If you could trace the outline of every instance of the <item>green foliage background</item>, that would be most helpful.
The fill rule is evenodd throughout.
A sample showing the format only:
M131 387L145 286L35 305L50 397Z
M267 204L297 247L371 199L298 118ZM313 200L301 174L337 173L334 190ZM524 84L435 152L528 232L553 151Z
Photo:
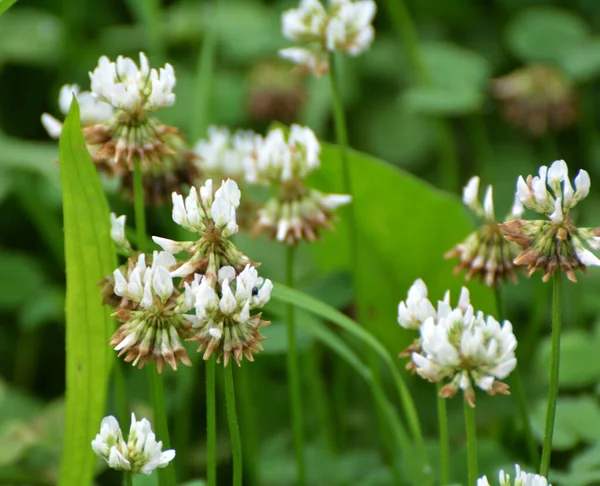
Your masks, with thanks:
M432 81L424 86L417 83L384 1L378 5L375 44L362 57L343 59L341 78L352 148L371 155L352 154L359 251L358 303L351 300L346 222L312 247L301 246L297 272L300 289L355 317L361 307L361 323L395 355L413 338L396 324L396 307L416 277L424 277L434 300L450 287L456 296L462 282L441 255L470 231L471 220L456 196L460 193L437 174L440 153L455 154L461 185L473 174L481 174L483 184L494 183L497 214L509 211L516 177L563 157L572 169L585 168L592 176L592 193L577 215L583 226L599 225L600 193L593 188L600 175L600 141L596 125L600 100L597 89L600 65L600 6L594 0L411 1L406 2L417 24L422 56ZM0 239L0 484L56 484L62 451L65 378L65 288L63 220L57 143L49 141L38 119L43 111L58 114L56 97L62 84L78 82L85 90L99 55L135 57L139 50L147 51L154 66L167 61L176 67L178 103L160 115L195 140L209 123L264 130L273 121L296 121L311 126L322 140L333 141L331 102L328 80L293 75L289 65L277 61L276 50L290 44L280 35L280 13L296 2L245 0L195 1L150 2L21 0L0 18ZM388 463L382 458L378 425L368 387L360 375L316 341L314 329L330 324L308 313L299 311L299 338L306 363L304 378L310 484L393 485ZM600 276L593 270L576 285L566 285L564 346L555 456L555 484L591 485L600 483L598 319ZM249 484L292 485L294 476L284 365L285 341L282 304L273 301L268 307L274 324L266 332L265 351L239 371L240 416ZM543 61L563 70L575 86L579 115L576 125L568 131L536 138L506 123L490 95L489 80L523 65ZM517 352L538 439L542 432L549 351L549 291L537 276L503 292L520 345ZM194 368L165 373L172 433L180 481L204 477L203 366L197 355ZM481 471L496 477L496 468L528 463L514 400L478 396ZM241 234L237 242L253 259L262 262L262 275L283 281L283 247ZM434 387L405 375L417 403L434 466L437 458ZM460 400L449 401L454 480L464 482L464 440ZM145 374L127 368L129 404L137 414L150 416ZM328 190L341 190L336 148L327 146L314 184ZM265 109L257 102L278 91L304 96L297 112ZM175 235L169 207L148 210L152 234ZM219 429L220 481L229 484L229 448L222 410ZM102 179L112 210L132 216L132 207L120 198L113 181ZM197 74L200 54L208 42L217 43L212 72ZM475 283L470 285L476 307L494 311L493 295ZM118 484L119 476L98 465L97 484ZM363 345L343 333L344 343L361 356ZM439 120L451 127L444 146L440 145ZM326 390L316 388L315 372L325 377ZM110 393L107 410L116 414L115 400ZM152 476L137 484L154 484ZM206 105L209 120L201 118Z

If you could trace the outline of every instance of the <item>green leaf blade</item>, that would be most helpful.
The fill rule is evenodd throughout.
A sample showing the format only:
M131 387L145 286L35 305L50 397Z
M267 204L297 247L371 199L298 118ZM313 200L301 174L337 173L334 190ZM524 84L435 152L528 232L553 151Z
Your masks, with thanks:
M104 414L111 359L111 350L107 342L114 327L109 310L103 306L97 282L116 267L114 247L111 241L108 217L109 209L96 170L88 152L81 131L79 109L75 99L65 122L59 144L63 201L67 287L66 300L66 383L65 430L59 486L78 486L91 483L96 459L89 444L99 430L100 421Z

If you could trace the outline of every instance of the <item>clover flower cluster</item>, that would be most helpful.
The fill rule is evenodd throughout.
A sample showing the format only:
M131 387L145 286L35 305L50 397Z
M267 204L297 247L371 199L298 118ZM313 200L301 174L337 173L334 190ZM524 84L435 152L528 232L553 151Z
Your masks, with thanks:
M510 475L501 470L499 473L499 486L550 486L547 479L544 477L533 473L529 473L522 471L519 465L515 465L515 474L514 483L511 479ZM478 479L476 486L491 486L486 476Z
M262 145L262 137L250 130L245 131L239 130L233 134L225 127L210 126L208 130L208 138L200 140L195 146L194 151L198 158L198 165L205 174L222 176L237 179L243 179L245 168L248 164L246 159L255 157Z
M93 451L101 458L105 460L112 469L126 471L148 475L158 468L165 468L175 457L175 450L162 451L162 442L157 440L150 423L146 418L138 421L132 412L131 423L127 441L125 441L117 419L113 416L108 416L102 419L99 433L91 443Z
M302 0L298 8L288 10L282 14L282 33L288 39L301 43L303 47L293 47L280 50L280 56L293 62L303 69L310 71L319 76L329 71L329 53L336 52L343 52L355 56L365 51L372 44L374 37L374 30L372 24L376 11L376 3L371 0L354 1L350 0L331 0L327 10L319 0Z
M483 206L478 197L480 180L479 176L473 176L463 190L463 201L482 222L481 226L464 240L445 254L445 258L460 258L460 263L455 267L454 274L467 269L465 280L470 281L472 277L477 276L490 287L498 286L501 281L511 277L513 283L517 282L513 261L519 252L515 244L506 241L498 223L495 218L493 195L493 188L490 184L486 191ZM511 213L504 219L509 220L521 217L523 213L523 207L519 199L515 198Z
M521 175L517 182L516 195L523 206L540 214L547 216L547 220L530 220L516 219L503 223L501 227L506 234L506 239L517 243L523 250L513 262L517 265L528 265L529 276L537 269L544 271L543 282L548 281L557 269L562 270L572 282L578 281L573 271L577 269L585 271L587 266L600 266L600 261L588 248L595 250L600 249L600 228L577 228L570 217L570 211L590 193L590 179L586 170L580 170L574 182L574 189L569 178L567 164L562 160L557 160L550 167L542 166L539 170L539 174L534 177L530 175L525 180Z
M113 293L122 299L118 309L115 314L122 324L111 337L110 344L121 355L125 354L125 361L141 368L150 360L154 360L160 373L166 362L175 370L179 361L186 365L192 366L187 353L180 340L191 337L191 325L182 315L193 307L191 297L187 286L182 294L174 285L170 270L176 263L174 256L166 252L154 252L151 265L147 267L145 255L139 253L136 264L131 258L129 265L122 269L116 269L113 274L114 282Z
M515 126L523 127L535 136L541 136L551 130L558 131L572 126L577 118L577 97L572 85L565 75L555 67L541 64L533 64L515 70L492 81L492 93L502 104L502 109L504 117Z
M350 202L351 196L340 194L325 194L304 184L303 179L319 167L320 144L312 131L307 127L292 125L288 136L279 128L273 129L266 136L256 158L247 160L245 175L248 182L253 183L270 184L277 187L278 191L259 211L254 228L255 233L264 231L277 240L289 244L295 244L304 239L311 241L317 239L321 228L332 229L333 210Z
M161 108L171 106L175 100L174 88L176 81L173 67L168 64L158 70L150 67L145 53L139 53L139 68L132 59L120 56L113 63L105 56L101 57L97 67L90 73L91 91L83 91L76 85L66 85L61 88L58 102L60 111L66 115L75 96L79 104L84 138L93 159L99 170L119 178L124 192L131 197L133 190L133 172L135 158L140 161L143 171L143 185L146 201L151 204L161 205L172 190L180 190L182 185L191 185L198 176L198 170L195 164L196 156L175 128L164 124L149 114ZM52 138L58 138L62 130L62 122L45 112L41 117L42 123Z
M459 389L464 391L466 402L475 407L474 385L492 395L497 393L508 394L508 386L500 381L507 377L516 366L515 349L517 345L510 321L505 321L501 324L491 316L485 317L482 311L475 312L470 300L468 289L463 287L457 308L451 308L449 291L443 301L438 302L437 311L427 298L427 289L423 281L418 279L409 290L407 301L400 303L398 311L398 323L408 329L419 329L420 337L403 355L410 353L414 370L420 375L432 382L449 381L439 392L442 397L452 397Z
M197 331L191 341L201 341L198 351L205 350L203 358L208 360L216 350L218 361L222 355L226 367L232 355L238 366L244 356L250 361L253 361L253 353L263 349L259 342L265 338L260 335L259 329L271 323L261 320L261 314L250 315L252 310L263 307L269 301L272 284L270 280L263 280L253 266L247 265L243 271L236 275L235 269L229 265L220 268L216 285L207 278L197 275L192 285L192 292L195 297L195 315L187 315L186 317Z

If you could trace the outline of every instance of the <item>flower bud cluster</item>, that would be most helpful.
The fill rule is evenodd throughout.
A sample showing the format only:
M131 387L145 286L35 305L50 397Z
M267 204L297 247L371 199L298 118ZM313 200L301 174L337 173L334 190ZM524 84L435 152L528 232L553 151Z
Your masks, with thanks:
M121 355L125 354L125 361L141 368L150 360L154 360L160 373L163 369L166 362L175 370L179 361L188 366L192 365L180 339L191 337L191 325L182 315L193 307L188 287L182 294L174 285L170 270L176 263L174 256L166 252L154 252L151 266L146 266L145 254L139 254L135 265L132 260L125 273L120 269L114 270L114 293L123 299L115 315L122 324L111 337L110 344Z
M516 274L514 269L513 260L518 254L518 249L515 244L506 241L498 223L495 218L493 195L493 188L490 184L486 191L483 206L480 202L478 197L480 180L478 176L473 176L463 190L463 201L483 223L475 232L471 233L468 237L445 254L445 258L461 258L453 273L457 274L463 270L468 270L464 280L468 281L476 275L490 287L498 286L501 281L510 277L513 282L517 282ZM523 212L523 207L519 199L516 198L510 214L505 218L509 220L519 218Z
M216 351L218 363L222 355L226 367L232 356L239 366L244 355L249 361L253 361L253 354L263 349L259 342L264 339L259 330L270 322L261 320L261 313L252 315L251 311L264 306L269 300L273 285L270 280L263 280L252 266L248 265L238 275L232 266L224 266L219 269L216 284L206 277L197 275L190 288L195 299L194 306L196 311L195 315L187 315L186 317L197 332L191 341L201 341L198 351L205 350L203 358L208 360Z
M508 386L501 382L516 366L515 350L517 343L510 322L505 321L501 324L491 316L485 317L482 311L476 312L471 304L468 289L463 287L457 308L451 308L449 291L445 296L443 301L438 301L437 311L427 298L427 289L423 281L419 279L413 285L409 291L407 300L400 303L398 310L398 322L405 328L419 330L421 336L400 356L411 356L412 362L410 369L432 382L449 381L440 391L442 397L452 397L459 389L464 391L465 398L470 405L474 407L475 397L474 385L492 395L497 393L508 394Z
M150 422L145 418L139 421L136 420L135 414L132 413L130 428L127 441L125 441L118 422L114 416L108 416L102 419L100 431L91 444L93 451L101 458L105 460L112 469L126 471L148 475L158 468L165 468L175 457L175 450L162 451L162 441L156 441L156 437L152 430Z
M499 473L499 486L549 486L548 481L545 477L533 473L529 473L522 471L519 465L515 465L515 474L514 483L511 479L510 475L501 470ZM476 486L491 486L486 476L478 479Z
M575 180L575 189L570 182L566 163L562 160L557 160L550 167L542 166L537 176L519 177L517 183L516 196L525 207L548 217L548 220L530 220L516 219L500 225L508 240L517 243L523 250L514 260L515 265L528 265L529 276L537 269L544 270L543 281L548 281L558 268L563 271L571 281L577 282L574 270L579 269L585 271L587 266L600 266L600 260L589 249L600 250L600 228L577 228L573 223L570 216L570 210L590 193L590 179L586 170L580 170Z
M280 50L280 56L293 62L319 76L328 71L329 67L328 54L332 52L344 52L354 56L361 54L370 46L374 38L374 29L372 24L376 11L376 3L371 0L354 1L350 0L331 0L327 10L319 0L302 0L298 8L288 10L282 14L282 33L288 39L301 43L303 47L294 47Z

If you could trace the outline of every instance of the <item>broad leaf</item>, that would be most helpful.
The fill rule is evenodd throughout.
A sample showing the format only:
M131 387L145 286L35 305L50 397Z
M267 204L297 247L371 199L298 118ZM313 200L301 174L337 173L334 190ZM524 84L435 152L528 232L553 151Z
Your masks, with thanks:
M110 238L109 209L95 167L88 152L81 131L79 109L75 99L63 128L59 146L63 200L67 292L66 290L66 388L65 427L60 482L60 486L79 486L91 483L96 459L89 444L98 431L101 419L104 413L112 353L108 341L114 326L109 309L104 307L99 292L98 281L116 267L115 250Z
M506 36L507 42L514 55L525 62L538 61L557 61L565 52L581 43L588 36L589 28L580 17L569 11L553 7L536 7L522 11L507 27Z
M421 180L380 160L358 152L349 151L349 159L354 196L353 207L357 233L352 236L358 248L358 260L349 264L347 213L340 211L341 218L334 231L325 233L322 241L310 246L321 270L334 272L344 269L356 272L358 300L362 307L361 323L395 356L417 335L397 325L397 308L399 301L405 299L408 290L416 278L423 278L429 289L429 297L433 301L443 298L445 290L450 289L455 303L461 286L465 285L471 290L471 301L476 309L489 313L495 313L494 293L477 282L464 283L462 276L453 276L452 270L456 262L444 260L443 254L463 239L473 230L471 217L458 198L435 188ZM315 174L314 183L320 188L329 192L342 192L341 167L338 147L325 145L321 156L322 166Z

